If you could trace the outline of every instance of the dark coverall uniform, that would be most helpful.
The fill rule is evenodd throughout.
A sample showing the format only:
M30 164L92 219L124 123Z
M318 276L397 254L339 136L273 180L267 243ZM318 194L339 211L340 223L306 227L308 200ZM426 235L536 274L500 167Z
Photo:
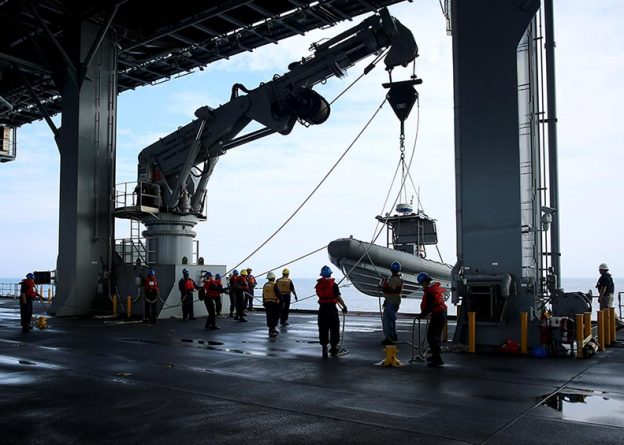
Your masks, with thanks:
M205 326L206 329L218 329L216 325L216 302L219 301L220 296L223 291L223 287L217 281L210 277L208 280L204 282L204 289L205 293L204 302L208 312L208 315Z
M330 353L335 355L338 351L337 347L340 341L340 323L336 304L342 301L339 289L333 278L319 278L315 287L317 293L319 306L318 317L319 341L323 348L323 356L326 357L326 347L329 342L330 345ZM343 312L346 312L346 306L343 305Z
M424 288L423 297L421 303L421 312L420 317L423 318L430 314L432 315L428 326L427 335L427 339L431 352L431 356L428 362L433 365L442 365L443 361L441 355L441 346L442 332L447 320L447 306L444 301L444 290L438 281Z
M145 303L145 319L150 321L150 323L154 324L156 323L157 309L158 291L159 293L158 283L154 275L147 275L144 285Z
M193 293L195 289L201 289L194 281L194 280L189 277L186 277L179 280L179 289L181 293L182 310L183 320L195 320L193 309Z
M33 308L33 299L37 297L36 285L33 279L28 278L23 280L22 279L20 293L20 318L22 330L23 332L27 332L32 328L31 323Z
M280 315L280 307L281 303L280 296L280 290L275 281L271 280L264 284L262 291L263 305L265 307L267 323L270 337L275 337L277 333L277 325Z

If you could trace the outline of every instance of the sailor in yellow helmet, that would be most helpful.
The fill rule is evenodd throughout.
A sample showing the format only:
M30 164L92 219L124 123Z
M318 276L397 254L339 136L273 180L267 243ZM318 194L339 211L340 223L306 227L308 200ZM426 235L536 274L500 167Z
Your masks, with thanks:
M279 288L281 295L281 305L280 322L281 326L289 326L288 320L291 300L291 294L293 294L295 298L295 301L299 301L292 281L289 277L290 272L288 268L284 268L282 272L282 278L277 279L276 283Z
M274 338L277 336L278 332L276 328L280 315L281 294L280 290L275 281L275 275L272 271L267 274L267 283L265 283L262 289L263 306L265 307L267 323L270 338Z

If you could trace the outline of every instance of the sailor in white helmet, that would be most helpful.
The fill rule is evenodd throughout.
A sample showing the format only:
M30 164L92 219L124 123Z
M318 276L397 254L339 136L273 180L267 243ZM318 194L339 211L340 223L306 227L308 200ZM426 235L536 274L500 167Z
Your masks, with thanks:
M613 307L614 287L614 283L607 264L602 262L599 266L599 270L600 276L596 285L596 289L598 290L598 299L601 310ZM616 313L616 320L617 328L620 329L624 327L624 323L618 318Z

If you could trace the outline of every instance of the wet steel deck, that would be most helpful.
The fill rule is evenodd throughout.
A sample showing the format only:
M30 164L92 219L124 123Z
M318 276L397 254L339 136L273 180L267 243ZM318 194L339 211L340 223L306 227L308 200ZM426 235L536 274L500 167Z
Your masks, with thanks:
M96 443L135 444L314 444L473 443L624 444L624 348L614 347L590 359L541 359L447 352L443 355L447 364L443 369L427 368L422 362L408 363L411 355L408 345L399 345L399 357L406 365L398 369L373 366L383 358L379 320L375 317L350 315L346 317L345 344L349 354L338 358L321 359L314 314L293 314L290 326L273 343L267 340L264 312L251 313L248 324L226 319L218 320L221 331L204 331L202 318L195 321L163 320L156 325L122 324L100 319L49 319L50 328L21 334L16 301L0 298L0 444L85 444ZM402 340L411 337L411 320L401 319L399 335Z

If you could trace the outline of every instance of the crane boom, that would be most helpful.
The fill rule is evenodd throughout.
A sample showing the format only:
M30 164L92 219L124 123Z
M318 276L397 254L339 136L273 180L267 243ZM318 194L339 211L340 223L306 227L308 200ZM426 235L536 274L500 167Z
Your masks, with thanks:
M313 54L289 65L289 71L253 89L248 89L240 84L235 84L229 101L215 109L208 106L201 107L195 111L196 119L147 147L139 155L138 175L140 181L159 185L162 199L158 203L161 211L183 214L201 214L207 182L219 158L226 150L276 132L284 135L289 134L297 121L309 124L321 124L329 117L330 109L328 102L311 88L333 76L342 77L347 69L366 57L389 48L384 60L386 69L390 70L397 66L405 66L418 56L418 49L412 33L384 8L359 24L322 43L312 45ZM238 136L253 120L264 127L244 135ZM197 175L191 175L192 170L200 165L204 166Z

